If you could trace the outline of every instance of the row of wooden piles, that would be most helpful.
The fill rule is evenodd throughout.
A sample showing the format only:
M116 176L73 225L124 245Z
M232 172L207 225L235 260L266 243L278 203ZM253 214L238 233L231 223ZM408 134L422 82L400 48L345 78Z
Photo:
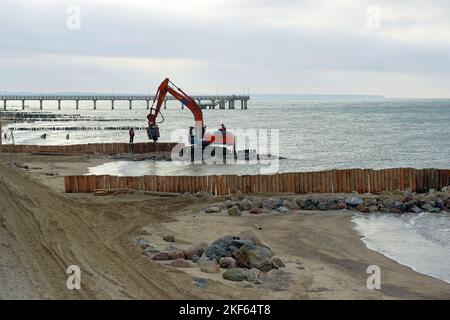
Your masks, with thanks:
M355 191L359 193L376 193L384 191L407 190L414 192L426 192L431 188L439 190L443 187L450 185L450 170L435 169L392 168L379 170L363 169L335 170L314 172L284 173L269 175L239 175L187 176L152 176L124 177L104 175L100 176L65 176L65 190L69 193L90 193L100 189L106 190L111 189L129 189L162 192L182 193L187 192L195 193L200 191L209 192L215 195L223 195L234 194L239 191L243 193L349 193Z

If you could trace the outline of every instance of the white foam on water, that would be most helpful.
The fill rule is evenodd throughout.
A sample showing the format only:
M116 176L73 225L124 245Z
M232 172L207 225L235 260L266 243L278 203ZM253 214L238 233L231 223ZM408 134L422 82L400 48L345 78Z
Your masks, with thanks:
M379 252L403 265L407 266L418 272L440 279L450 284L450 216L446 214L438 214L422 213L420 214L407 214L400 216L387 214L365 215L355 215L352 219L355 225L355 229L363 236L362 240L369 249Z

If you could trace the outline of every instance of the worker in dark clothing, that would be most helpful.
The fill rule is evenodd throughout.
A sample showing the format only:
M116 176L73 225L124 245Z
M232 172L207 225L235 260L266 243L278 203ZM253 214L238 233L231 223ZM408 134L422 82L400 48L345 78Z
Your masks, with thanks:
M132 144L134 143L134 139L135 135L134 128L132 128L129 130L129 134L130 142L128 143Z
M226 128L223 123L222 125L221 123L221 128L218 130L223 134L227 133L226 132Z

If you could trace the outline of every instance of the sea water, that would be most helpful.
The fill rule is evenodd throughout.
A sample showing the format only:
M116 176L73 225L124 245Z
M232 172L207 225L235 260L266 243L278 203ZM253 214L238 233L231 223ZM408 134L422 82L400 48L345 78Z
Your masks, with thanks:
M254 129L261 130L270 129L279 130L279 140L275 142L279 148L280 155L288 159L280 161L279 171L286 172L321 170L345 168L431 167L436 168L450 168L450 100L426 100L376 99L358 100L322 99L310 100L300 96L266 95L268 96L253 96L249 103L248 110L241 110L237 102L235 110L204 110L205 123L210 130L216 130L223 122L228 129ZM75 110L73 105L63 105L63 111L52 110L53 113L78 114L86 118L75 121L41 121L33 123L14 124L8 127L24 128L43 127L68 127L79 126L95 128L110 127L145 127L147 112L144 102L135 102L133 110L128 110L128 103L116 102L115 110L110 110L110 101L98 101L95 112L89 102L80 103L80 110ZM128 130L98 130L76 131L45 130L43 131L15 131L14 136L16 144L47 144L51 145L102 142L128 142ZM179 103L169 102L167 110L161 110L165 121L160 124L161 141L184 142L179 136L173 135L176 129L186 129L193 124L193 115L186 108L182 111ZM140 130L136 132L135 142L149 141L144 130ZM252 168L237 166L233 170L252 172ZM158 170L155 166L140 165L143 172L150 168ZM223 167L217 167L218 173L231 171ZM182 172L187 174L191 167L186 167ZM48 134L46 139L39 138L44 133ZM193 172L197 172L198 167L192 167ZM69 133L69 140L65 139ZM138 169L133 167L134 173Z
M437 214L433 213L422 213L418 214L408 213L400 216L387 214L355 215L352 220L354 222L356 230L363 236L362 240L369 249L377 251L392 259L421 273L429 275L450 283L450 215L447 213Z

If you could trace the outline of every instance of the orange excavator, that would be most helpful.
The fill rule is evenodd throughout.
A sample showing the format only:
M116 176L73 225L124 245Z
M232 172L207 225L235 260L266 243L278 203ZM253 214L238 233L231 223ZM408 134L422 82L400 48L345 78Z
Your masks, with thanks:
M195 100L188 95L167 78L160 84L160 85L155 96L149 115L147 116L148 122L147 132L149 139L155 142L159 139L159 128L156 121L167 95L170 94L178 100L192 112L194 117L195 125L190 127L189 136L191 145L195 147L200 147L204 148L209 145L234 146L235 142L234 136L224 131L213 133L207 133L205 129L206 128L203 121L203 113L201 107L197 104Z

